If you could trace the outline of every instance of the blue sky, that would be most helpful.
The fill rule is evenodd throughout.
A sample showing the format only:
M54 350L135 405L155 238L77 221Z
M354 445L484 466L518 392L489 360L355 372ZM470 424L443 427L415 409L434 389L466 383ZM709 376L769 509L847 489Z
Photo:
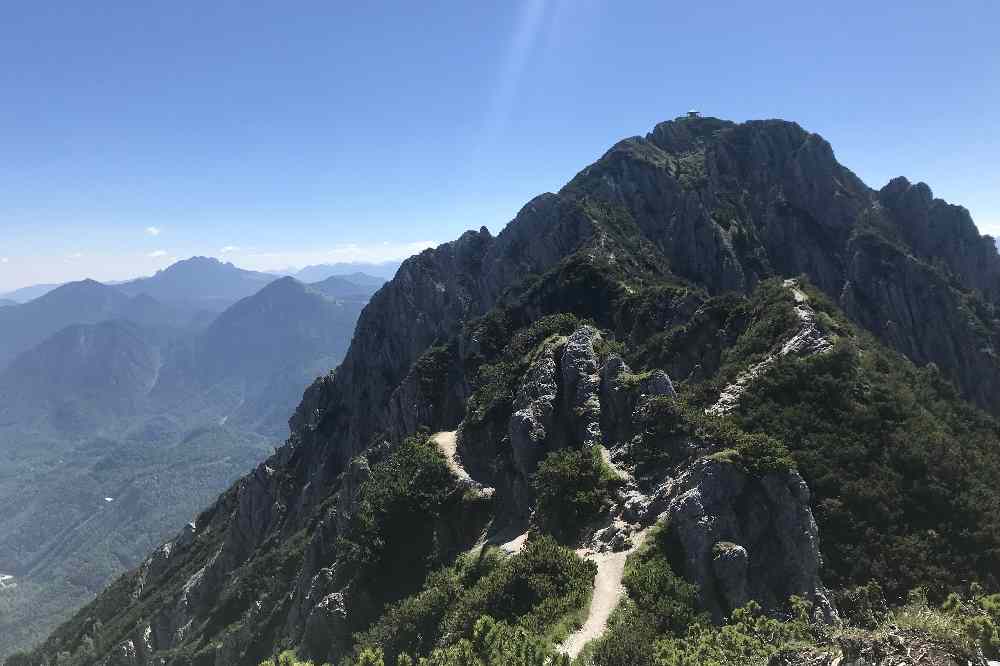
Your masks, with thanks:
M334 1L141 3L120 1L62 2L3 2L0 22L0 291L32 283L80 278L116 279L151 272L180 257L207 253L259 270L329 260L391 258L483 225L496 232L535 194L556 189L620 138L638 134L690 108L736 120L777 116L795 120L831 141L840 160L876 188L897 174L928 182L937 195L967 206L984 232L1000 233L1000 5L991 2L735 3L520 0L509 2L350 3Z

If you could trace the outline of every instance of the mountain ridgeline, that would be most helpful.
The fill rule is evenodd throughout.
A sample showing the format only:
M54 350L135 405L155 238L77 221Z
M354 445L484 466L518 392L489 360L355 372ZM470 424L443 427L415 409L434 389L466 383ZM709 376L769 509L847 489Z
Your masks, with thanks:
M564 654L593 664L725 663L726 648L710 627L793 638L852 614L872 579L893 605L918 588L933 605L973 581L995 593L1000 569L1000 446L996 308L1000 302L1000 256L963 209L933 198L928 186L897 179L874 191L837 162L828 142L790 122L684 118L659 124L650 134L621 141L558 192L533 198L497 237L482 229L409 259L364 308L340 368L310 385L291 421L288 442L134 570L118 579L39 646L9 663L255 665L285 649L329 663L494 664L507 645L519 646L515 663L563 663Z

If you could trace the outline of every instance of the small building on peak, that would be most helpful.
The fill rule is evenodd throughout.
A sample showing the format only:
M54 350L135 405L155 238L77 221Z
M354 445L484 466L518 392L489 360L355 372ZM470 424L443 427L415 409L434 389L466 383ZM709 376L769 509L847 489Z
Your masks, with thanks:
M697 110L692 109L687 112L687 117L690 118L699 118L701 113Z

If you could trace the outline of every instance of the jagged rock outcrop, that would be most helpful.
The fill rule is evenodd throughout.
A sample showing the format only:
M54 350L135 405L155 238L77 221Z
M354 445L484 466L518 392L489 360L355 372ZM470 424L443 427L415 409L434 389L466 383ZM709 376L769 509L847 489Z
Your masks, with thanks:
M659 521L668 527L686 578L699 586L700 604L718 620L751 599L774 611L780 609L792 594L814 602L818 616L828 621L837 615L818 574L821 564L818 529L811 512L809 489L796 472L777 472L758 477L730 461L708 457L714 451L703 443L685 442L677 446L671 463L643 483L649 490L645 494L635 482L626 478L610 517L613 523L584 538L597 552L627 548L630 534ZM541 345L516 394L510 434L514 481L500 487L518 496L531 495L527 483L542 454L563 447L582 448L606 444L614 456L627 450L633 437L641 436L644 407L652 400L676 395L671 380L661 369L636 377L620 357L611 353L602 364L595 351L603 336L591 326L583 326L564 338L549 339Z
M980 291L989 301L996 302L1000 296L1000 266L996 259L996 247L991 237L980 235L967 209L934 198L929 186L924 183L913 184L905 178L898 176L881 189L877 196L883 212L892 220L894 226L917 256L931 263L942 262L967 286Z
M935 362L973 401L996 412L1000 407L997 401L1000 366L994 351L995 314L983 310L1000 299L1000 259L989 237L979 235L966 209L933 199L928 185L896 179L879 192L869 189L852 172L838 163L828 142L793 123L771 120L736 124L712 118L691 118L661 123L649 135L621 141L593 165L582 171L560 194L583 193L613 202L625 209L668 260L671 270L717 293L729 290L748 291L763 277L804 275L845 308L849 315L918 363ZM930 322L915 322L913 312L931 313ZM972 292L981 293L984 305L977 307Z
M515 411L511 417L509 427L509 437L514 466L519 476L526 480L532 475L546 450L546 444L549 436L558 437L564 433L555 431L558 387L556 358L558 347L554 344L545 344L530 367L517 393L513 406Z
M566 409L567 414L572 415L572 437L587 449L602 442L600 426L600 377L598 373L598 361L594 346L600 335L596 329L588 326L575 331L566 341L561 358L561 366L563 394L567 402Z
M664 523L679 549L686 578L698 585L700 603L718 619L752 599L769 608L779 608L789 596L796 595L812 601L821 617L831 619L837 614L819 577L821 561L818 529L811 513L809 489L796 472L775 472L757 478L729 462L704 457L663 485L653 497L649 511L658 513L662 507Z

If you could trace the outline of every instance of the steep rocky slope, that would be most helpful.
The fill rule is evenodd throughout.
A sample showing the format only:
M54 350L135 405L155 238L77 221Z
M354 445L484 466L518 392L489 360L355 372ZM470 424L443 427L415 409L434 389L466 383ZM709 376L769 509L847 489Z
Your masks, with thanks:
M811 601L814 617L832 619L836 613L820 574L845 585L861 582L849 555L863 551L894 589L939 578L944 589L966 576L994 586L1000 549L990 477L999 471L996 422L961 402L948 383L985 409L997 410L996 307L1000 258L962 210L932 199L926 186L896 180L880 192L871 190L837 162L825 140L783 120L735 124L708 117L659 124L649 136L622 141L559 192L534 198L496 238L483 229L407 260L361 314L350 350L337 371L309 386L292 420L288 443L134 571L122 577L27 659L116 664L256 664L282 646L294 646L320 659L337 660L439 589L434 567L470 577L460 553L508 542L526 528L596 552L626 548L637 533L658 526L658 543L675 574L696 587L690 602L717 621L751 600L773 614L785 612L790 593ZM467 584L471 592L428 620L428 633L401 647L371 638L385 652L446 646L471 632L472 609L501 615L502 604L481 606L490 586L558 556L543 537L528 536L526 549ZM891 438L844 469L862 462L901 472L882 481L876 502L854 475L831 481L822 460L839 455L832 427L847 414ZM455 476L434 448L420 444L420 431L458 431L457 456L470 479ZM558 626L563 616L542 602L500 617L524 627ZM867 407L908 382L919 396L874 415ZM578 599L574 581L594 575L582 564L565 564L560 599ZM937 440L913 444L910 427L933 418ZM933 492L949 483L973 489L954 499ZM934 445L953 459L944 472L933 466ZM820 554L832 536L835 556L824 574ZM837 401L818 391L839 384L850 390ZM706 416L741 381L738 399ZM893 528L871 539L894 509ZM914 568L896 556L905 551L921 559Z

